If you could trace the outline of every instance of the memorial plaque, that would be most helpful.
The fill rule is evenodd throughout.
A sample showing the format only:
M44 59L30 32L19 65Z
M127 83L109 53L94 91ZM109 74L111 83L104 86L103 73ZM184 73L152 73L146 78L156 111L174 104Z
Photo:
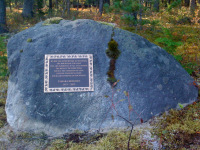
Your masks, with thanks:
M45 93L54 92L79 92L94 91L93 72L93 55L91 54L46 54L45 56L44 71L44 91Z

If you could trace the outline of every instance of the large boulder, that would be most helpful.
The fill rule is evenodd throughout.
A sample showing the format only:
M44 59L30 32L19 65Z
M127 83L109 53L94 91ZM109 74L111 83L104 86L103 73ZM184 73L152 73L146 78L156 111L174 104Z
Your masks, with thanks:
M115 108L119 115L129 119L129 111L130 113L130 120L140 124L140 118L146 121L152 117L171 108L177 107L178 103L185 104L191 103L196 100L198 93L198 89L193 84L193 80L175 59L164 50L140 36L127 31L116 28L112 26L90 20L78 20L72 21L62 20L59 24L45 25L41 22L32 27L13 36L8 43L8 65L10 73L7 101L6 106L7 120L11 127L15 130L34 132L44 132L49 135L57 136L77 130L84 131L94 131L100 129L122 128L129 126L128 122L117 116L111 104L112 99L115 104ZM72 92L44 93L44 58L45 54L93 54L94 87L94 91L84 92ZM113 89L107 79L107 73L109 69L110 59L106 54L107 47L112 38L118 43L118 49L122 52L115 63L115 77L119 81ZM125 96L123 91L129 91L129 102L127 92ZM130 110L130 103L134 111Z

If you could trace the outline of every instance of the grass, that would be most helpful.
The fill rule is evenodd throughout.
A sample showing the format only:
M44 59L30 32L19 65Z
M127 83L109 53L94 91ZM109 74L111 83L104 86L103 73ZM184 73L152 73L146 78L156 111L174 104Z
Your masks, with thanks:
M7 94L7 90L8 86L7 83L7 79L0 77L0 128L3 127L6 122L6 119L5 106Z
M184 43L176 48L176 54L182 56L181 63L193 71L196 76L197 84L200 84L199 76L200 58L200 25L198 22L200 15L198 11L195 12L195 16L188 15L189 13L189 9L185 7L181 7L181 9L177 8L169 12L162 9L160 13L156 13L150 11L145 14L143 19L147 19L151 22L142 26L142 31L137 28L128 26L121 21L119 14L103 14L103 16L99 16L97 8L85 9L79 9L78 13L76 9L72 9L70 17L64 14L63 18L72 20L81 18L88 19L92 19L98 21L116 23L118 27L122 28L131 32L137 33L152 42L162 47L162 43L156 42L156 39L163 36L162 26L170 30L170 34L173 35L173 41L179 41ZM200 149L199 144L200 146L200 102L199 100L181 110L171 110L167 113L166 113L152 121L153 129L148 129L152 136L154 135L156 139L150 140L144 137L146 130L135 130L131 136L130 149L152 149L152 143L156 141L166 149ZM46 145L43 143L47 149L56 150L68 149L73 150L81 149L84 150L98 150L106 149L110 150L123 149L127 149L128 136L129 132L125 131L111 131L106 135L97 139L95 137L91 137L89 141L82 141L77 143L65 138L59 138L50 140ZM13 9L12 13L7 10L7 22L10 32L17 33L32 26L41 20L45 20L50 17L44 8L44 15L41 16L37 15L32 19L24 20L21 16L21 11ZM6 122L5 105L7 93L7 78L0 77L0 127L4 126ZM193 23L191 24L179 24L176 22L186 16L190 17ZM52 13L52 17L59 17L62 15L62 11L57 10ZM26 139L35 136L24 133L18 136ZM17 137L13 132L9 137L13 140ZM34 143L36 141L32 140L26 144Z

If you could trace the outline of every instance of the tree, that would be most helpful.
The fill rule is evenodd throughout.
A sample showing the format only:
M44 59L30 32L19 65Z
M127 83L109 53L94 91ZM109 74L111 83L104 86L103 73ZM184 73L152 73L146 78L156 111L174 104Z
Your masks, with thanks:
M4 33L7 32L6 21L6 7L5 0L0 0L0 33Z
M184 0L184 5L187 7L189 7L190 3L190 0Z
M110 0L105 0L105 4L106 3L110 5Z
M190 0L190 11L193 16L194 14L194 13L197 3L196 5L196 0Z
M56 8L58 11L58 0L56 0L55 5L56 3Z
M159 0L155 0L154 3L154 5L153 6L155 11L158 12L159 12L159 7L160 1Z
M26 18L33 17L33 8L34 0L24 0L24 2L22 16Z
M49 0L49 14L52 15L52 0Z
M12 4L11 0L7 0L8 4L10 8L10 12L12 12L12 7L11 2Z
M40 15L41 14L44 12L42 12L43 4L43 0L37 0L37 9Z
M70 15L70 0L67 0L67 14Z
M15 0L15 6L19 5L18 4L18 0Z
M103 12L103 0L99 0L99 12L101 16Z
M119 0L115 7L117 7L121 9L125 12L124 16L121 18L123 18L125 22L129 23L130 26L135 25L139 24L138 23L138 13L141 19L142 15L142 10L143 4L142 0L137 1L129 0L125 0L122 4Z
M77 12L79 8L79 0L77 0Z
M62 18L64 15L67 8L67 15L70 15L70 0L63 0L63 4L64 8L63 7Z

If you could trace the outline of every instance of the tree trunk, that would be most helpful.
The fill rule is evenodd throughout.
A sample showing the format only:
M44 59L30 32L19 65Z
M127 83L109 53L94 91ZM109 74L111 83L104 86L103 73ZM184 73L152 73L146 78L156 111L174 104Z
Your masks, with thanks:
M153 7L156 12L159 12L159 7L160 1L159 0L155 0L154 3Z
M64 8L63 6L62 18L63 16L64 18L64 15L67 8L67 15L70 15L70 0L64 0L63 3Z
M46 6L46 0L43 1L44 6Z
M49 0L49 10L52 11L52 0Z
M51 17L52 13L52 0L49 0L49 14Z
M43 5L43 0L37 0L37 8L39 13L43 12L42 11Z
M63 5L62 18L65 16L66 6L66 0L63 0Z
M9 0L8 3L9 3L10 11L11 13L12 11L11 0Z
M67 15L70 15L70 0L67 0Z
M194 15L196 6L198 6L196 4L196 0L190 0L190 11L192 15Z
M31 17L33 17L33 8L34 0L24 0L24 2L22 16L26 18Z
M102 16L103 10L103 0L99 0L99 10L100 16Z
M15 8L17 6L18 0L15 0Z
M184 6L189 7L190 5L190 0L184 0Z
M58 11L58 0L56 0L56 8Z
M79 9L79 0L77 0L77 12Z
M140 4L139 13L139 18L140 16L139 20L140 30L142 30L142 24L141 26L142 20L142 12L143 12L142 8L143 4L142 0L139 0L139 6Z
M105 4L106 3L110 5L110 0L105 0Z
M130 26L135 25L133 26L137 26L138 20L138 16L137 18L138 12L136 11L133 12L129 14L132 18L133 16L133 23L130 24Z
M0 33L4 33L7 32L6 21L6 7L5 0L0 0Z

